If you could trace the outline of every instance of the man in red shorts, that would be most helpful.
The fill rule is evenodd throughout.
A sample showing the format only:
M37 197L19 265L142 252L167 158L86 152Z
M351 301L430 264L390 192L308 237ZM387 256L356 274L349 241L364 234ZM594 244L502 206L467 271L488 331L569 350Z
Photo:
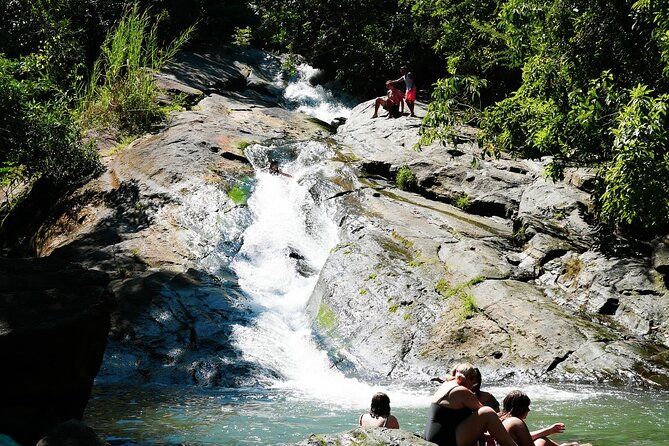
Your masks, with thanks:
M404 99L409 109L411 117L415 117L414 110L414 105L415 103L417 90L414 77L412 73L408 71L407 67L401 67L400 72L403 76L398 79L393 81L393 84L397 84L404 81L406 90Z

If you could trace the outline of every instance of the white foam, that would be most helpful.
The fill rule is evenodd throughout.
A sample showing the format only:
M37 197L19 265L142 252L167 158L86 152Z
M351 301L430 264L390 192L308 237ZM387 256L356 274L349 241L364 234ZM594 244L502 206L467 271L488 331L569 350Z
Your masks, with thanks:
M330 123L337 118L343 117L347 119L351 116L352 104L348 104L346 99L342 98L336 98L332 92L320 85L311 85L309 80L318 73L318 70L306 64L302 64L297 67L297 75L285 86L284 93L284 98L293 109L313 116L323 121Z

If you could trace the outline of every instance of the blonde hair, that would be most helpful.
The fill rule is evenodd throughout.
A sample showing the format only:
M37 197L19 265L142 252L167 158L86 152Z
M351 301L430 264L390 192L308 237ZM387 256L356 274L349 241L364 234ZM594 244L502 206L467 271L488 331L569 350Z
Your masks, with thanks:
M468 363L460 363L455 366L451 371L451 376L457 380L460 385L464 379L468 378L473 381L475 381L477 376L476 369L472 364Z

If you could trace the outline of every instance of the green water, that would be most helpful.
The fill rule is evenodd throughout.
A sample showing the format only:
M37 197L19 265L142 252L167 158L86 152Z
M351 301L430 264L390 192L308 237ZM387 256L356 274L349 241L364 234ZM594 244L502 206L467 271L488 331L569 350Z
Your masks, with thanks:
M359 414L366 410L366 396L358 407L343 407L336 404L310 400L287 391L255 389L229 389L209 390L157 386L139 387L97 386L83 419L102 436L116 444L130 443L151 444L281 445L295 443L314 433L334 433L355 428ZM554 388L543 386L531 386L523 388L532 399L531 412L526 422L531 430L562 421L568 426L565 434L552 436L557 442L572 441L589 442L596 446L669 446L669 393L626 389L613 389L586 387ZM421 392L414 407L393 407L393 412L398 418L403 429L421 433L424 425L428 397L426 392L416 391ZM510 388L492 387L489 390L501 400Z

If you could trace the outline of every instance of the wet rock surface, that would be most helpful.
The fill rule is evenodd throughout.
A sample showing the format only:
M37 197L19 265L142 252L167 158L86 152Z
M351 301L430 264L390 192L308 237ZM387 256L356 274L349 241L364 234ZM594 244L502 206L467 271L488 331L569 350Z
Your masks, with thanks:
M300 442L295 444L295 446L371 446L382 445L405 446L429 446L435 444L422 439L418 435L399 429L375 428L359 428L349 431L335 434L321 435L313 435L306 439Z
M99 383L153 383L217 386L256 385L260 378L272 375L244 361L231 343L231 325L248 325L248 313L235 276L230 270L220 270L221 259L226 260L240 248L241 234L250 217L244 204L235 202L230 196L235 186L244 189L253 181L253 170L244 154L244 146L258 142L268 143L277 139L299 140L324 137L329 133L305 114L291 112L278 105L272 81L282 65L279 58L261 51L227 51L183 54L163 75L173 89L203 95L195 107L172 116L164 128L140 138L124 148L105 152L106 172L79 192L74 209L60 218L43 244L42 254L102 270L109 274L118 305L112 317L108 346L98 378Z

